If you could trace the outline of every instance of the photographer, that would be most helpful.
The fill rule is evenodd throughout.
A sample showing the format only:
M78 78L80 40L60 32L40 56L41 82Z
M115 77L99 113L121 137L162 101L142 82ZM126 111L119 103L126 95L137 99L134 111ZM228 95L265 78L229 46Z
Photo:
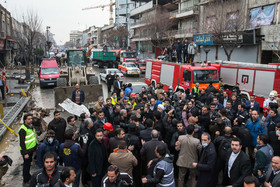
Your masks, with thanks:
M116 165L112 165L108 167L108 171L106 175L103 177L102 181L103 187L127 187L132 186L133 182L131 176L124 172L120 172L117 166Z

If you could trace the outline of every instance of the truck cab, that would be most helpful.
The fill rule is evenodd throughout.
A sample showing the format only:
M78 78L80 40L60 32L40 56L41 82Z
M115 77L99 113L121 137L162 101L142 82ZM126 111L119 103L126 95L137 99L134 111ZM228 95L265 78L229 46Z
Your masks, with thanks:
M128 62L134 62L134 64L137 60L137 53L134 51L121 51L120 54L120 61L121 63Z
M183 65L170 62L163 62L155 60L147 60L146 65L145 83L148 84L152 83L154 86L158 83L162 84L164 90L168 91L169 87L172 87L174 91L178 88L187 89L192 89L196 83L200 83L199 90L206 89L210 83L217 89L219 89L219 76L217 68L210 65L202 65L198 64L188 65Z
M179 86L184 88L185 89L191 89L196 85L194 84L199 83L199 90L206 89L210 83L217 89L219 89L219 79L218 70L214 67L208 66L204 66L196 65L198 66L186 65L182 65L181 73L180 77Z

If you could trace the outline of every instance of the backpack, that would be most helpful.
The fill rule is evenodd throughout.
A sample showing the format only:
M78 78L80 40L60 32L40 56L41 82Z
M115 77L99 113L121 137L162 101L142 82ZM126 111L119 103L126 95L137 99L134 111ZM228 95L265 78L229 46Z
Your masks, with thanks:
M244 148L249 146L250 145L251 145L252 140L252 136L250 130L244 126L240 126L242 127L239 127L237 135L237 137L241 139L242 145Z
M218 150L218 155L221 160L226 161L225 159L226 159L228 151L231 149L231 139L227 139L223 137L222 138L222 139L219 145Z

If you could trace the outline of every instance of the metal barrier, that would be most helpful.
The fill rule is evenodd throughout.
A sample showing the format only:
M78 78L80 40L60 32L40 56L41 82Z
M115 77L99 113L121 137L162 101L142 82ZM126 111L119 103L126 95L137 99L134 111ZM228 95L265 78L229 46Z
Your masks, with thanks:
M11 109L4 117L3 119L2 119L5 124L10 127L14 121L15 119L23 109L30 99L30 97L21 97L19 100ZM7 129L2 123L0 126L0 141L1 141L7 130Z

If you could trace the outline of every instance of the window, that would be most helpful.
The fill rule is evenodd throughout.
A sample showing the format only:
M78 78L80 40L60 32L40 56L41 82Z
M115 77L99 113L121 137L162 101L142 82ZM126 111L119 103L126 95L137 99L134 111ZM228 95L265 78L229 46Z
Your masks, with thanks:
M236 29L238 25L237 24L239 16L239 12L238 11L236 12L232 12L227 14L226 19L226 28L224 29L229 30L234 30Z
M184 70L183 73L183 77L184 81L192 82L191 81L191 71Z
M211 17L207 17L206 22L206 32L210 32L215 30L216 18L216 16L209 16Z
M196 70L194 71L193 72L193 77L194 83L212 83L219 82L219 78L218 75L217 70Z

